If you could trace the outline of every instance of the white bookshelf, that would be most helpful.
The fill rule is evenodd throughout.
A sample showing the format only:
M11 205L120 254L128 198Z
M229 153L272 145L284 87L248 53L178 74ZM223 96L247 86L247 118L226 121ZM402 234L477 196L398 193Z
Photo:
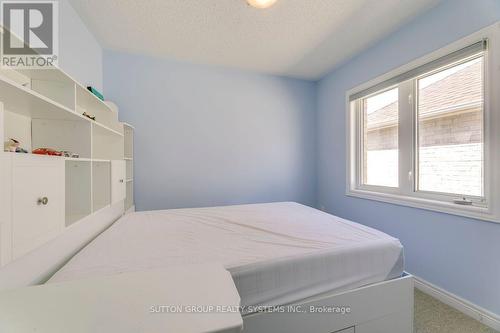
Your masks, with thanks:
M133 127L119 122L117 108L113 103L105 103L61 70L56 68L39 70L14 70L1 68L0 73L0 115L0 136L3 148L5 142L12 138L20 141L22 147L30 152L19 159L21 153L0 152L6 171L2 176L8 181L9 177L15 174L16 160L30 165L24 170L31 179L44 179L43 184L61 184L62 199L49 198L45 209L50 209L51 221L59 218L58 223L66 228L85 220L85 218L118 202L123 202L123 209L133 207ZM45 207L35 202L32 207L26 207L27 213L22 216L33 216L33 221L15 221L17 214L5 213L9 220L1 221L3 229L13 225L26 224L26 230L39 230L46 233L32 236L38 239L48 239L57 235L51 227L49 219L45 221L35 212ZM47 193L57 193L47 185L36 188L28 181L22 183L25 188L19 188L14 184L11 191L21 199L25 196L42 197ZM37 156L30 153L37 148L50 148L60 151L67 151L78 154L78 157ZM0 253L15 253L16 244L14 239L10 242L0 243ZM0 266L16 258L14 254L8 258L2 258ZM82 115L84 112L97 118L92 120ZM39 223L33 229L28 228L29 223ZM118 169L112 167L115 161L122 161L117 163ZM118 179L112 171L120 173ZM47 223L46 232L42 227ZM55 162L47 164L46 160ZM15 202L7 208L15 206ZM18 200L15 195L12 200ZM8 246L13 249L3 249Z

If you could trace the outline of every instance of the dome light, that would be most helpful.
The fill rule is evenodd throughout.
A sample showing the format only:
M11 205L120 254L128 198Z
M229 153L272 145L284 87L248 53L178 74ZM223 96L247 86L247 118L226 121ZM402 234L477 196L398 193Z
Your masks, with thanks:
M263 9L268 8L275 4L275 2L278 0L247 0L247 3L252 6L256 8Z

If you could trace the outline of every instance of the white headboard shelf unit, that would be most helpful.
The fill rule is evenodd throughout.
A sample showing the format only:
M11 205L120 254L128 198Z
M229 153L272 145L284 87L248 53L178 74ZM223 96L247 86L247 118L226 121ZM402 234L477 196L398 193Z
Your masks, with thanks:
M126 177L132 176L131 155L131 143L130 125L125 125L118 120L118 108L113 104L102 101L82 85L58 68L19 70L0 68L0 136L4 144L11 138L18 140L22 148L28 150L28 154L5 152L3 148L0 153L0 200L2 209L0 213L0 287L16 285L16 281L7 281L2 277L15 276L17 280L35 282L61 264L61 254L69 256L82 247L96 235L96 231L101 231L125 212L125 201L130 208L133 202ZM30 153L37 148L49 148L76 153L78 157L41 156ZM23 260L32 261L34 257L42 257L48 262L42 274L22 265ZM78 239L79 244L68 244L68 234L72 234L71 239ZM75 230L86 230L80 236L74 237ZM60 251L56 258L54 246ZM84 112L96 120L83 116ZM126 151L130 159L125 160Z

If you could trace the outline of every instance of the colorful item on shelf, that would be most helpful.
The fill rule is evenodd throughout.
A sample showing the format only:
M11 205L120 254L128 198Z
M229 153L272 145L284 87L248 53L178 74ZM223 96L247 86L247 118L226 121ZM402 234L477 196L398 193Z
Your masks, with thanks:
M50 148L38 148L32 151L33 154L43 155L58 156L63 156L63 153Z
M104 101L104 96L96 89L90 86L87 86L87 88L90 92L103 101Z
M87 114L85 111L82 115L90 119L95 121L96 119L96 117L94 116L92 116L88 114Z

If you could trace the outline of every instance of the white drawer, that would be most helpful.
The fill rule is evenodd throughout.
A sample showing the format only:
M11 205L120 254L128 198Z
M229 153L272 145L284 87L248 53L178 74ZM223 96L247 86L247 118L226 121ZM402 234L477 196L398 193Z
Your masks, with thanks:
M31 155L17 155L13 156L12 171L12 237L13 259L17 258L50 240L62 232L65 225L65 181L64 162L63 158Z
M111 193L112 203L114 204L125 199L126 197L126 185L125 181L126 173L126 162L122 160L113 160L111 163Z

